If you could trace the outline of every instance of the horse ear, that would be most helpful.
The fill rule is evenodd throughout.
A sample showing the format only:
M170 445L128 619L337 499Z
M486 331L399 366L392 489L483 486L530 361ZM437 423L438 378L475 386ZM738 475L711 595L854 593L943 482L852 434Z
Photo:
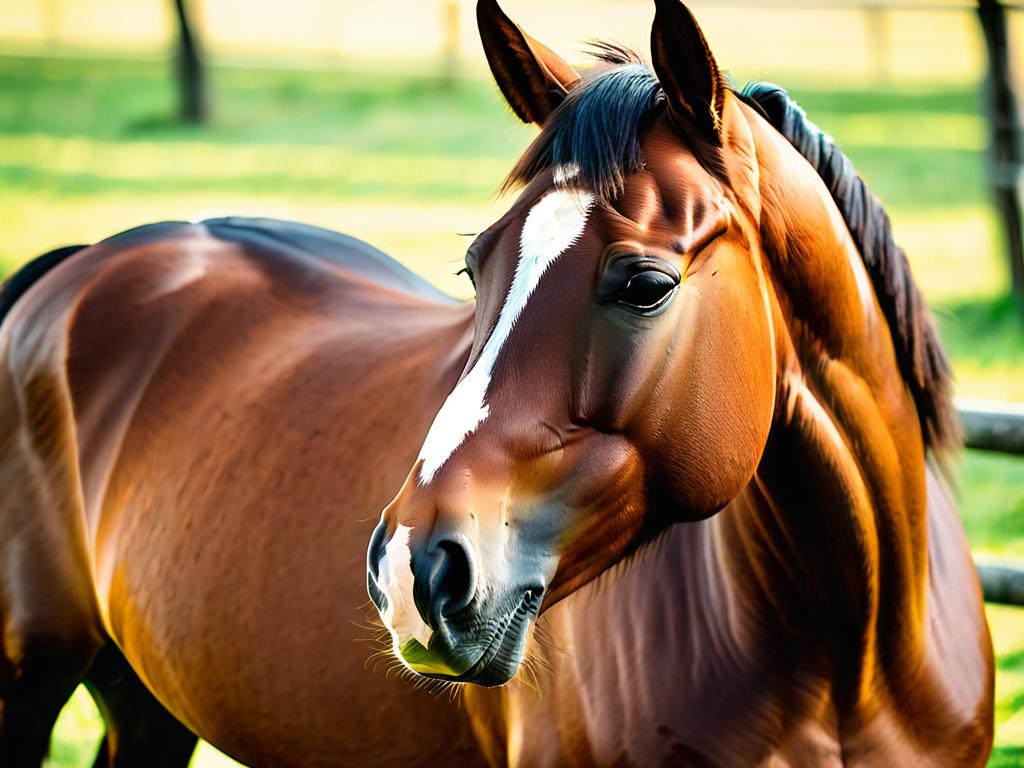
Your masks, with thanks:
M511 107L524 122L542 125L572 87L579 82L580 77L570 65L545 46L532 38L506 16L495 0L479 0L477 7L478 27L486 56L496 82Z
M675 120L697 129L702 136L716 145L721 144L725 87L724 80L703 34L689 9L680 0L656 0L656 14L652 29L651 49L654 68L667 99L670 116Z

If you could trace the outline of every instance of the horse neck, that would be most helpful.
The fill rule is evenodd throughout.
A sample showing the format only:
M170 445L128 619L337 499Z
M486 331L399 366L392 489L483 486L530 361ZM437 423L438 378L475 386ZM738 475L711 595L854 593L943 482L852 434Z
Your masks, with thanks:
M782 138L762 124L756 127L760 178L760 232L773 316L778 370L775 416L762 460L735 514L720 516L729 574L761 593L777 619L806 637L817 637L829 658L835 693L852 706L870 700L887 668L914 669L919 665L923 644L928 569L924 447L914 405L899 371L891 335L871 288L865 268L837 207L812 167Z

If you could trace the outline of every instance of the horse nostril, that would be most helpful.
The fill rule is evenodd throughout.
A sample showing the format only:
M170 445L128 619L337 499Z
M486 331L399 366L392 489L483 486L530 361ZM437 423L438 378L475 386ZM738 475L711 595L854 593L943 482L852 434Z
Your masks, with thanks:
M467 607L474 597L475 585L473 566L469 552L464 545L452 540L443 540L437 544L438 554L431 585L433 614L438 616L445 615L450 616Z

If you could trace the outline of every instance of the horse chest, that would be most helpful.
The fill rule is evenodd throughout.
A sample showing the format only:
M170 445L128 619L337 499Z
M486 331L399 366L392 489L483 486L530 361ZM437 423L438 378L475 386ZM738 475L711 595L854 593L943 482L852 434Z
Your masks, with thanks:
M743 634L709 555L711 524L678 526L621 572L611 574L548 611L542 619L534 669L535 685L514 682L500 704L507 729L507 763L511 765L666 765L773 764L779 753L766 753L766 744L800 744L802 754L815 754L815 765L828 765L839 749L822 720L820 689L800 669L798 652L763 655L764 645L751 647Z

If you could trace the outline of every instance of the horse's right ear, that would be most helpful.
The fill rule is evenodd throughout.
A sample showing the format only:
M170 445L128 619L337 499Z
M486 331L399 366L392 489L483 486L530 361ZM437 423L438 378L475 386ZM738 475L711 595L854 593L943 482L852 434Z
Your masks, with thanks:
M570 65L545 46L532 38L506 16L495 0L479 0L477 7L478 26L485 54L496 82L511 107L524 122L542 125L572 87L579 82L580 77Z

